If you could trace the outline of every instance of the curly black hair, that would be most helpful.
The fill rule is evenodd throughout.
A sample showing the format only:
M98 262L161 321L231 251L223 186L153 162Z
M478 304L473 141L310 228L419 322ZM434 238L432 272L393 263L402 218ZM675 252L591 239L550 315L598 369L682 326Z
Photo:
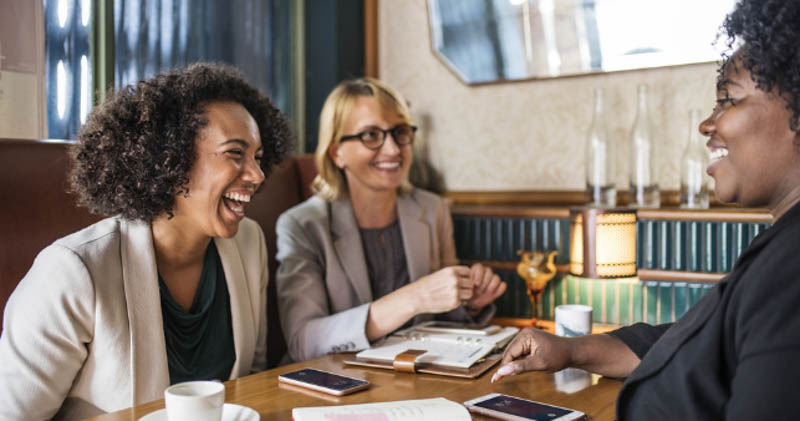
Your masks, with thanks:
M758 89L770 93L774 88L787 104L787 109L791 111L790 126L793 131L800 131L800 0L741 0L723 22L722 29L727 37L727 51L723 55L723 62L718 73L718 81L723 81L725 68L733 62L730 58L735 57L750 74ZM736 42L741 43L741 55L735 51Z
M165 213L171 217L177 194L188 194L188 174L196 159L195 141L199 132L208 122L202 115L207 104L218 101L232 101L242 104L253 117L259 129L264 154L260 164L265 176L291 152L293 143L288 121L269 99L249 84L241 73L233 67L217 63L197 63L186 67L173 69L168 72L123 88L109 96L105 102L93 110L71 149L72 168L70 177L73 191L79 196L79 203L94 213L104 215L120 214L126 218L150 222L156 217Z

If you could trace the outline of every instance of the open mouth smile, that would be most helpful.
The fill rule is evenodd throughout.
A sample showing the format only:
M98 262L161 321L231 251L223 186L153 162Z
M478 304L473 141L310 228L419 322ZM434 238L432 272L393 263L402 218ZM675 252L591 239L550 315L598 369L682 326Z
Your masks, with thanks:
M232 212L238 219L244 218L244 212L246 204L250 202L251 196L250 194L236 193L225 193L223 196L223 202L226 208Z

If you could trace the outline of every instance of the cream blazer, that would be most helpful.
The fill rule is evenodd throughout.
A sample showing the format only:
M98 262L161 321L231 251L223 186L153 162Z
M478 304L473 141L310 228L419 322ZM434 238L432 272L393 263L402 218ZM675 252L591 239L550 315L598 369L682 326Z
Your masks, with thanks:
M77 419L117 410L162 398L169 379L155 257L150 224L112 217L58 240L39 253L31 268L12 294L5 310L3 334L0 338L0 420L13 419L37 420L50 419ZM235 378L266 368L266 287L268 279L266 246L261 228L253 220L243 219L236 236L230 239L214 238L225 273L229 294L236 359L231 374Z
M371 345L366 336L366 322L370 303L373 299L360 233L349 197L330 202L315 196L281 214L277 222L277 258L279 265L276 275L276 284L282 328L287 341L289 356L296 361L314 358L325 354L366 349ZM409 277L412 282L441 268L457 264L450 211L443 199L432 193L414 188L409 194L397 196L397 211L408 269ZM436 318L456 320L471 320L465 309L459 308ZM491 305L481 315L480 320L488 320L493 315L495 307ZM415 318L414 323L432 319L434 315L422 315Z

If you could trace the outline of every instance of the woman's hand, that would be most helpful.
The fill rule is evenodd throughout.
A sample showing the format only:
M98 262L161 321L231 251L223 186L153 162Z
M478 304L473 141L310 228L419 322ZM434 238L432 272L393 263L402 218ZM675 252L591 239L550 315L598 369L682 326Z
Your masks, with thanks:
M473 282L470 276L470 269L464 266L454 266L445 268L419 279L372 302L367 317L366 332L368 340L373 341L394 331L416 315L424 313L440 313L452 310L471 298L473 293Z
M450 266L428 275L409 285L415 289L414 298L419 304L418 313L441 313L455 309L464 301L470 300L473 295L473 283L470 269L464 266Z
M470 269L470 277L473 283L473 292L472 297L467 304L468 310L473 314L477 314L487 305L493 302L506 291L506 283L501 281L498 275L494 274L491 268L484 266L479 263L475 263Z
M561 370L568 367L572 364L572 339L560 337L535 328L526 328L518 334L507 348L502 359L501 366L493 376L490 382L495 382L506 376L519 374L528 371L547 371L552 372Z
M608 377L621 378L627 377L640 363L639 357L618 338L607 334L593 334L570 338L556 336L538 329L527 328L520 332L507 348L502 359L501 366L493 376L491 381L495 382L503 377L534 370L553 372L569 367L579 368Z

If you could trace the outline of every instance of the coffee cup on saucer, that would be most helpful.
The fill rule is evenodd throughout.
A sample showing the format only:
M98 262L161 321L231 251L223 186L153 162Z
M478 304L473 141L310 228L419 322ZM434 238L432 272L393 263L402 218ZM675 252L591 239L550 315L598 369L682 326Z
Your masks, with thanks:
M224 384L214 381L191 381L176 384L169 387L164 392L167 416L168 421L181 421L185 420L204 421L220 421L222 417L223 406L225 398L225 389Z

